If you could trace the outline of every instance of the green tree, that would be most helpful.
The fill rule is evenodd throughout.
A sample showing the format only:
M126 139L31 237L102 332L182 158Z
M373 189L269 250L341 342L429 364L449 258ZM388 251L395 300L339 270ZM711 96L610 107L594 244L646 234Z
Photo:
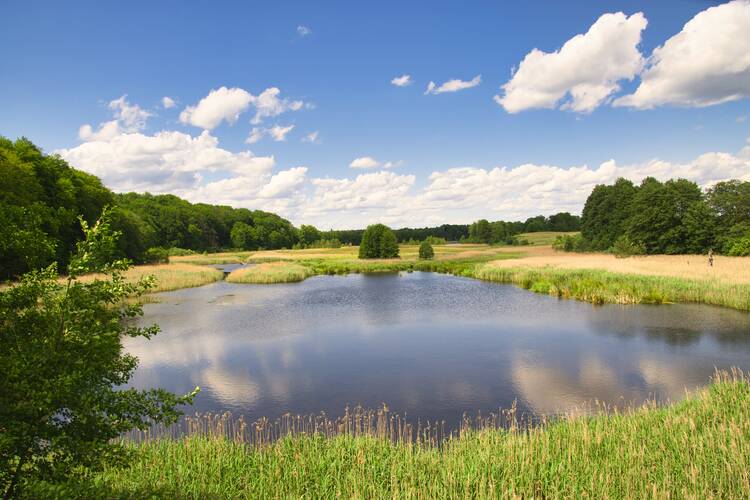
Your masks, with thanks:
M367 227L363 234L359 248L359 259L384 258L394 258L399 256L399 250L397 241L395 235L391 229L382 224L375 224Z
M256 239L257 241L257 233L254 228L243 222L236 222L233 226L231 232L231 241L233 247L245 250L257 249Z
M152 279L147 278L135 283L126 282L122 273L127 267L127 261L111 260L117 246L105 212L100 221L91 227L80 219L85 239L79 243L67 269L67 280L62 283L54 265L24 275L20 282L0 292L0 365L3 373L0 382L0 484L7 499L30 479L57 480L108 461L122 460L127 450L113 439L134 427L144 429L156 422L171 423L178 417L178 405L190 403L195 393L180 397L160 389L144 391L120 388L130 380L138 360L123 351L123 337L150 337L158 332L158 326L141 328L133 325L131 319L141 314L140 305L126 299L142 294L152 286ZM101 273L107 277L81 281L83 273Z
M426 240L420 244L419 251L419 259L424 260L428 260L434 258L434 250L431 244Z
M620 178L612 185L597 185L587 199L582 212L581 223L582 236L586 242L586 246L593 250L605 250L611 247L617 238L624 233L626 225L633 211L632 202L637 190L631 181Z
M728 252L735 242L745 237L750 238L750 181L732 180L718 183L708 190L706 194L707 203L716 216L716 244L723 252Z
M300 227L299 232L299 243L304 247L311 245L321 240L321 233L315 226L302 224Z

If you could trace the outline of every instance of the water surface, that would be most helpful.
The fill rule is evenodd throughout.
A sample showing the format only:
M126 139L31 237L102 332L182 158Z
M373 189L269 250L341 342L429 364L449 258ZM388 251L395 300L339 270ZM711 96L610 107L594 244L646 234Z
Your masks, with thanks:
M163 331L151 340L133 339L126 347L141 360L132 384L143 388L159 386L180 393L199 385L202 389L191 411L231 411L251 419L280 416L285 412L342 414L346 405L380 406L385 401L392 410L410 417L458 423L463 412L490 411L508 407L516 400L520 411L542 415L566 411L595 399L614 405L638 404L648 398L673 401L684 396L684 389L706 384L716 367L750 369L750 315L735 310L697 305L641 306L598 306L531 293L520 288L445 275L419 272L381 275L317 276L296 284L250 285L220 282L202 287L158 294L160 303L146 304L144 324L158 323Z

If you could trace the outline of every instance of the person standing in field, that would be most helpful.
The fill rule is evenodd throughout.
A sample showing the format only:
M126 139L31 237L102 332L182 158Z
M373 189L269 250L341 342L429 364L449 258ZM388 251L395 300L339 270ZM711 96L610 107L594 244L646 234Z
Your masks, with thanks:
M709 267L713 267L714 257L714 253L712 248L710 248L708 254L708 261Z

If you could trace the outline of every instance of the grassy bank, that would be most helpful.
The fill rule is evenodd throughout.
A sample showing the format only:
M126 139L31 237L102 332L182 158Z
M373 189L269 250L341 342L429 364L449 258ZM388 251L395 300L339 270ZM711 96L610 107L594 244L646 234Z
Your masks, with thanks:
M135 454L131 469L110 468L65 492L74 497L105 497L256 498L302 497L313 498L460 498L528 497L703 498L745 498L750 488L750 385L739 372L732 375L720 375L709 387L672 406L659 408L649 405L620 414L568 418L535 428L487 429L467 432L438 449L433 446L396 443L379 437L342 435L331 438L310 435L289 437L265 448L252 448L225 438L192 437L179 440L159 440L134 446Z
M168 291L205 285L223 279L223 272L217 269L209 267L197 265L179 263L177 264L165 264L141 265L132 267L125 272L126 278L131 281L135 281L145 276L151 275L155 277L156 281L155 286L151 291L153 293ZM97 278L97 275L93 274L81 278L84 280Z
M729 307L750 312L750 284L734 283L717 280L702 280L664 276L642 275L612 272L594 269L564 269L553 267L499 267L491 264L476 266L473 276L480 279L502 283L512 283L535 292L557 296L563 298L572 298L597 304L611 303L624 304L702 303Z
M248 283L263 284L280 283L299 282L311 275L308 268L294 262L269 262L267 263L262 263L234 271L227 276L227 281L237 283Z

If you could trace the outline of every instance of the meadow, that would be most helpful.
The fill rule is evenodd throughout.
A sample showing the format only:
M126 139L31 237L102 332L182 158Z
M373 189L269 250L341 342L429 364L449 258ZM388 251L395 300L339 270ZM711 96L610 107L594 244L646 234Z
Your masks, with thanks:
M579 412L532 427L512 422L507 426L498 426L495 419L480 420L438 446L430 439L399 439L401 424L387 425L387 415L368 424L343 425L329 432L292 432L276 441L250 444L229 429L221 417L193 427L192 435L178 439L154 437L138 444L125 444L133 452L130 468L111 466L78 481L52 489L39 482L25 493L30 496L96 497L265 498L298 497L311 498L518 498L527 497L668 498L745 498L750 488L750 387L747 377L738 371L717 374L711 385L670 406L658 407L652 403L620 412Z
M281 250L173 257L171 261L182 264L196 264L210 262L257 263L251 267L235 271L228 276L228 281L246 283L276 283L300 281L314 275L359 273L428 271L446 273L501 283L514 284L535 292L601 304L606 303L629 304L702 303L750 311L750 258L717 256L712 267L708 265L706 257L699 255L660 255L619 258L605 253L566 253L553 250L549 243L560 233L528 233L530 246L494 246L471 244L435 245L435 259L419 261L417 245L401 245L401 258L362 260L357 258L357 247L344 247L336 249Z

